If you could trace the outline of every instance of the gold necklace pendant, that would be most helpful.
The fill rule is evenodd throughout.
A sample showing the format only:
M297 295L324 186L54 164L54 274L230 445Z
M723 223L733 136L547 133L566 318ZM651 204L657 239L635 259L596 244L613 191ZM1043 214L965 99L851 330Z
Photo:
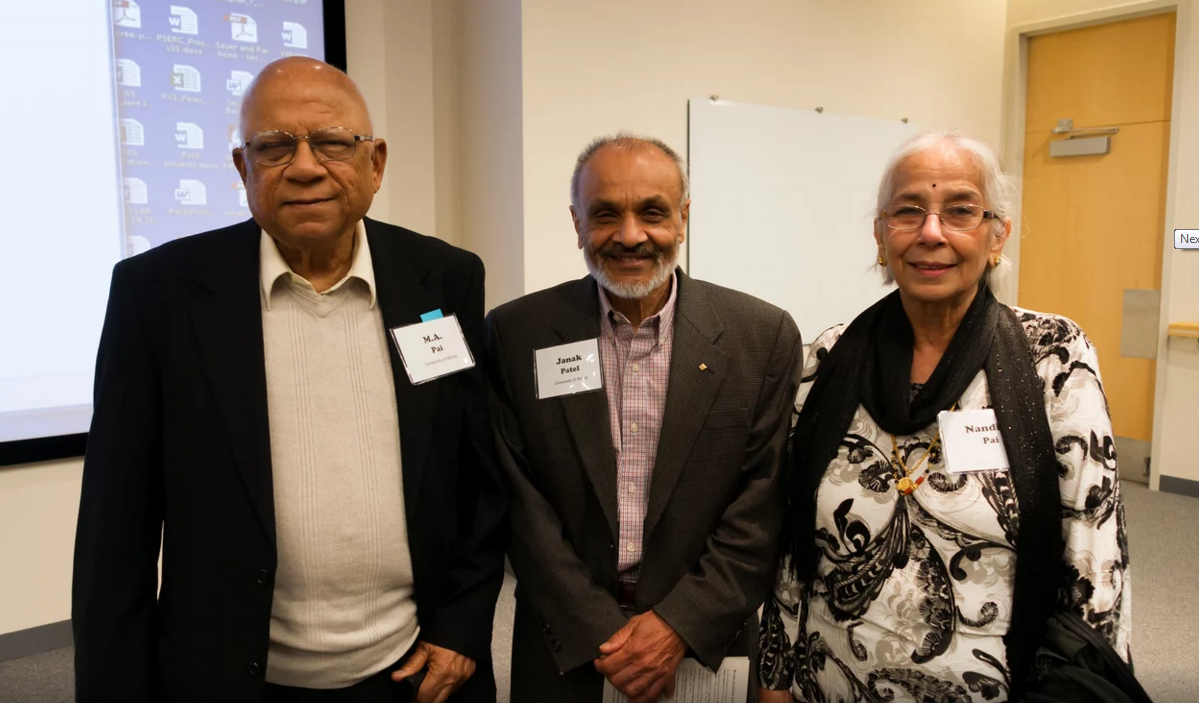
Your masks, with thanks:
M894 434L890 435L892 443L892 469L897 480L895 486L897 491L904 495L910 495L918 488L924 476L922 476L914 480L910 477L928 460L931 466L931 456L938 447L940 439L939 429L931 440L923 455L911 469L907 466L900 454L898 440ZM957 409L957 402L951 408L951 412Z

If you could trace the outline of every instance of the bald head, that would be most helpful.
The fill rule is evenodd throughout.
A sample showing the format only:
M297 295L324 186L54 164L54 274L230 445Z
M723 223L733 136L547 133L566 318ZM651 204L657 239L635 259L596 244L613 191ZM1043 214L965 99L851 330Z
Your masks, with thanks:
M355 120L355 124L337 125L348 127L362 133L374 134L365 100L353 80L341 70L329 64L309 57L294 56L277 60L267 65L251 83L244 93L240 114L240 129L243 137L265 129L291 129L275 126L260 127L253 124L255 118L260 116L265 106L277 104L281 101L295 102L302 101L326 103L321 112L336 110Z
M245 184L249 208L256 221L275 240L285 257L304 251L342 252L347 267L356 225L365 216L381 184L387 155L386 142L374 134L364 99L353 81L343 72L323 62L304 57L290 57L268 64L246 90L241 108L240 127L245 146L233 149L232 159ZM291 141L284 159L265 157L266 150Z
M616 149L634 152L643 151L659 152L672 162L677 170L680 196L679 207L689 198L689 184L685 164L681 156L662 140L652 137L638 135L623 131L614 135L602 136L591 141L577 157L571 181L571 204L577 209L580 204L579 200L580 194L579 187L580 179L585 168L598 151L605 149Z

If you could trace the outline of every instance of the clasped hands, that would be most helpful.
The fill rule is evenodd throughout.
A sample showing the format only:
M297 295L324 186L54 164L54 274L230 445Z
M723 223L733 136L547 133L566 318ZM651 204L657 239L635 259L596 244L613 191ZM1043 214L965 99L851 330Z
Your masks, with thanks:
M678 634L653 611L631 617L625 625L600 646L600 656L594 660L594 666L616 688L629 697L631 703L656 703L663 694L668 698L673 697L675 686L675 673L685 654L686 645Z
M418 691L413 703L443 703L474 674L476 665L473 659L448 649L420 641L415 650L402 667L391 674L392 680L398 682L415 674L427 666L428 671Z

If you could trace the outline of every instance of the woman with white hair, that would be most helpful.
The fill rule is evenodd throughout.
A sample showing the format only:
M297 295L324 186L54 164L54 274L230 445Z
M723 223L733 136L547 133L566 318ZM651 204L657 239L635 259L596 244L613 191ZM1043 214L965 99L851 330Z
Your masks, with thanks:
M848 324L828 329L813 342L803 375L788 465L789 515L777 585L764 610L758 670L762 701L858 701L983 702L1020 700L1048 619L1056 612L1075 612L1127 662L1131 627L1127 547L1110 418L1093 346L1076 323L1059 316L1011 308L996 301L989 284L1011 231L1009 183L989 145L953 132L925 132L911 139L892 157L881 182L874 229L880 269L898 288Z

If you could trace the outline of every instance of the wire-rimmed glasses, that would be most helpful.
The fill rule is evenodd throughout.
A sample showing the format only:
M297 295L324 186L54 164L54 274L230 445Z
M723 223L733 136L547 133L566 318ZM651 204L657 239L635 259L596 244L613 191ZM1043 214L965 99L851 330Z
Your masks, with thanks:
M373 141L373 136L357 134L347 128L335 126L316 129L306 136L296 136L281 130L268 130L253 134L242 147L255 163L264 166L278 166L288 164L294 158L299 140L307 140L318 162L331 161L346 161L354 156L358 142Z
M881 212L880 215L889 228L896 230L905 231L917 230L922 228L928 216L933 215L938 217L942 228L953 231L963 232L975 229L985 220L996 218L995 212L973 204L957 204L944 207L940 212L930 212L921 207L913 205L898 205Z

